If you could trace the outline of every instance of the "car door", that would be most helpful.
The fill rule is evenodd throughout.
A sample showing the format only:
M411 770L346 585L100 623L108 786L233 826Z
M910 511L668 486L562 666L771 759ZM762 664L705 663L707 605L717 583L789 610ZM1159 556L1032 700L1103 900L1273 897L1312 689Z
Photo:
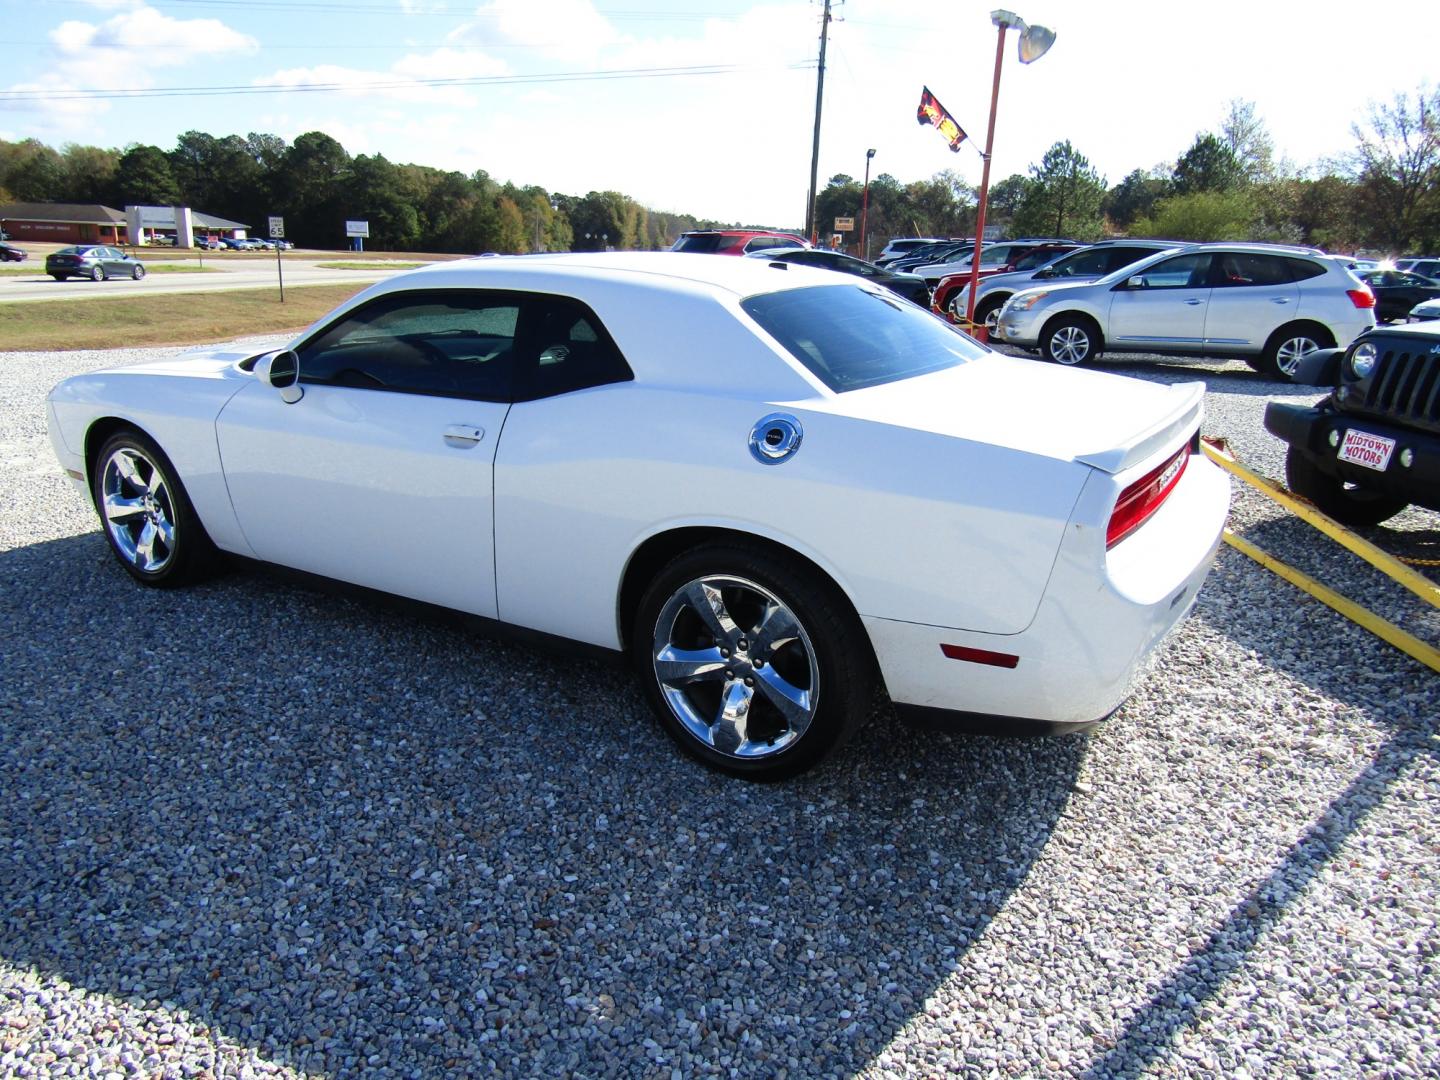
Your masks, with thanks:
M1274 331L1298 317L1300 291L1288 261L1282 256L1250 252L1223 252L1215 254L1211 273L1212 291L1207 311L1205 333L1207 346L1220 351L1261 352Z
M482 290L415 290L384 295L339 317L298 348L300 400L288 404L275 388L257 379L234 396L217 419L217 438L233 506L246 539L259 559L347 582L488 617L496 615L493 544L493 469L496 446L510 402L514 349L525 298L516 294Z
M1149 348L1179 351L1198 351L1203 348L1207 307L1211 294L1208 276L1211 257L1208 253L1191 252L1166 259L1139 270L1113 288L1106 340L1111 348L1138 350Z

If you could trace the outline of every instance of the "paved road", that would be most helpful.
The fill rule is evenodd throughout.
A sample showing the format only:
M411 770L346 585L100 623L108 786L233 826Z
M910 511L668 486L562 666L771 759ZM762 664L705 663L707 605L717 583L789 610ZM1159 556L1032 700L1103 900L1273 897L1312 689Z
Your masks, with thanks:
M249 261L214 267L215 272L193 273L175 273L153 272L154 263L146 264L153 270L143 280L114 279L99 283L78 279L58 282L45 275L42 266L36 266L33 274L0 276L0 303L117 296L217 291L276 286L278 270L273 262ZM373 270L349 270L319 269L319 262L336 260L301 261L286 258L283 269L286 287L316 284L369 283L399 272L382 262L375 262Z

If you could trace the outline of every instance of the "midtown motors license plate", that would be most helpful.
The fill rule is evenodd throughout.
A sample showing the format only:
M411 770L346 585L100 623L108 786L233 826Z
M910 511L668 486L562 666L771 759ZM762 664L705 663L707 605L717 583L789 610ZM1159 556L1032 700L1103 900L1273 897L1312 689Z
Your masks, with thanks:
M1338 453L1338 459L1378 471L1385 471L1396 445L1395 440L1351 429L1347 431Z

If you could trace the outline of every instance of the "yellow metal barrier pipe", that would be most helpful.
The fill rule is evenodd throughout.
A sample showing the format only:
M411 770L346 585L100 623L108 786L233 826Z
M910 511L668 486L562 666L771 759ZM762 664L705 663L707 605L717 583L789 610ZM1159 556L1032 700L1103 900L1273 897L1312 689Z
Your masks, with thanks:
M1242 539L1227 528L1224 532L1224 541L1344 616L1435 671L1440 672L1440 651L1325 586L1302 572L1282 562L1256 546Z
M1343 526L1308 503L1302 501L1271 480L1254 472L1208 442L1201 443L1210 459L1306 521L1433 606L1440 608L1440 586Z

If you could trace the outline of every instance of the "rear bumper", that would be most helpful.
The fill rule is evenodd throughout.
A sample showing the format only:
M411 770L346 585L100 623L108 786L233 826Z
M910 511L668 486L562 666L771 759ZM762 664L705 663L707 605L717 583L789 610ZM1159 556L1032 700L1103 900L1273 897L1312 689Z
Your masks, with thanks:
M1047 592L1031 625L1016 635L998 635L869 617L863 617L890 695L901 715L966 730L1024 733L1072 729L1104 719L1122 704L1164 638L1178 625L1194 603L1220 541L1229 504L1229 482L1223 473L1201 455L1194 455L1176 492L1150 521L1096 562L1096 543L1103 552L1103 540L1074 527L1063 544ZM1013 666L947 656L943 646L959 647L971 656L991 654L1014 658Z

